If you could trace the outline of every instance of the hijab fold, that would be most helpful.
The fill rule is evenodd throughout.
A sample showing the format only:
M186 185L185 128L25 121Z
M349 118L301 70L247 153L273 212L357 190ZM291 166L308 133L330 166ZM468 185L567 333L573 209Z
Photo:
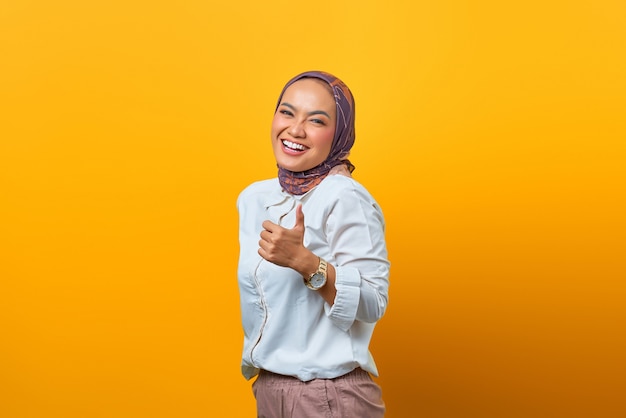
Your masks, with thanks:
M355 167L347 158L355 140L354 101L351 91L341 80L329 73L318 71L308 71L293 77L284 87L279 97L276 108L277 109L287 88L295 82L304 78L316 78L325 82L331 87L336 105L336 123L332 146L328 157L319 165L303 172L294 172L278 167L278 177L281 187L287 192L294 195L302 195L315 187L328 175L332 168L344 163L351 174Z

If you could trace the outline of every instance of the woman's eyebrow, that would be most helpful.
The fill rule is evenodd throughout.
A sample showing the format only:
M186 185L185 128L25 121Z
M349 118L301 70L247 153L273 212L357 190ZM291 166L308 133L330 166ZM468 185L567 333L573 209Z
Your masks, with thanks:
M325 115L327 118L332 119L328 113L324 111L320 110L316 110L314 111L308 112L308 116L319 114ZM285 106L295 111L296 110L295 106L294 106L287 102L283 102L282 101L281 106Z

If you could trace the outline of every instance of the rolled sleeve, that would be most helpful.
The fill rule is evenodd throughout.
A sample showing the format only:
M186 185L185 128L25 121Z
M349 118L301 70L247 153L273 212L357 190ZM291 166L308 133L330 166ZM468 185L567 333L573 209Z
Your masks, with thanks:
M332 258L337 274L335 285L337 292L333 306L326 309L326 313L337 326L344 330L348 329L356 320L369 323L377 322L385 313L388 300L389 263L385 241L385 226L383 214L379 206L367 191L353 183L350 187L345 187L328 215L326 230Z
M352 325L356 317L359 305L361 277L358 271L354 268L340 267L335 267L336 277L335 285L337 292L332 308L329 304L325 304L325 311L333 323L343 331L347 331Z

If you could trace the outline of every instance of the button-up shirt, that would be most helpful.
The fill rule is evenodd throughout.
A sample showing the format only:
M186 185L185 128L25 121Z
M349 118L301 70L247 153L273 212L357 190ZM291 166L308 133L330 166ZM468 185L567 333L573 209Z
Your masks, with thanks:
M360 367L376 376L378 371L368 346L376 323L383 315L388 303L389 267L384 233L385 225L381 208L367 190L354 179L343 175L329 175L315 188L301 196L295 196L283 191L277 179L254 182L240 193L237 203L240 218L239 233L240 252L238 270L238 278L244 339L242 362L242 373L248 380L259 373L259 369L296 377L303 381L319 378L335 378ZM288 229L295 225L295 208L302 203L305 225L304 246L334 266L336 273L336 296L331 307L316 291L307 288L301 275L293 269L276 265L263 259L258 252L262 222L267 219Z

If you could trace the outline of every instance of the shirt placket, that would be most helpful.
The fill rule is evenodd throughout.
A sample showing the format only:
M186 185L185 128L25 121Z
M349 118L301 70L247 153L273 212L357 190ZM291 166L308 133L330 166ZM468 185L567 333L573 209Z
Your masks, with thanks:
M257 336L254 343L250 349L249 358L251 363L255 365L254 358L254 352L260 343L262 338L263 332L268 320L269 314L264 291L259 276L259 270L262 264L267 261L265 259L261 258L254 271L253 278L259 297L259 304L263 313L262 322ZM297 201L293 196L287 196L280 203L266 207L266 211L268 215L269 220L281 226L284 218L286 216L295 208Z

